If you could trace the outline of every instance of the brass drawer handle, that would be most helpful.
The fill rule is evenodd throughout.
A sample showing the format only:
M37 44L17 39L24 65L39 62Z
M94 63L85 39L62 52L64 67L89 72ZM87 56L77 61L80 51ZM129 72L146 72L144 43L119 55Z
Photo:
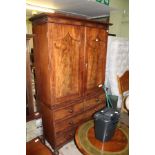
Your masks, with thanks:
M95 41L98 42L99 40L99 38L96 38Z
M101 100L100 99L96 99L96 103L100 104L101 102Z
M73 113L73 109L69 109L68 111L69 113Z
M67 123L70 125L73 125L74 124L72 120L71 122Z
M70 135L69 133L69 137L72 137L73 136L72 132Z

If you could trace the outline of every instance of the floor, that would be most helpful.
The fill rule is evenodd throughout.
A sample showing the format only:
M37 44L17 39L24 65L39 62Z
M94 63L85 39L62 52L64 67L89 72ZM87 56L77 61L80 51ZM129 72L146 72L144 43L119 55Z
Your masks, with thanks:
M72 140L72 141L63 146L59 151L59 155L82 155L76 146L74 140ZM129 126L129 117L127 113L122 113L121 116L120 121L124 123ZM49 146L48 142L46 142L46 144L51 150L50 144Z
M83 155L81 153L77 148L74 142L74 140L71 141L71 142L63 146L59 151L60 155Z
M81 153L76 146L75 142L74 141L73 139L72 141L63 146L60 150L59 148L59 155L83 155ZM53 152L53 150L47 141L45 141L45 143Z

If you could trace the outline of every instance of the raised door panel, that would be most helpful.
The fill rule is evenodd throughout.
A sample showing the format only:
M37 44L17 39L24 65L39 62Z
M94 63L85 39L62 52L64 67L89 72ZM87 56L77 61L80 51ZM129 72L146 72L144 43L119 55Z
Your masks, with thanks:
M86 64L85 71L85 91L86 95L87 95L98 91L102 89L98 87L99 85L104 83L105 77L105 73L106 57L107 39L107 34L106 30L98 28L91 28L87 27L86 30L86 50L85 66Z
M52 47L53 45L52 50L54 65L54 78L53 76L54 81L53 86L54 84L54 90L56 102L57 103L68 101L74 99L81 97L82 93L82 71L84 43L84 36L83 38L84 32L84 28L79 26L66 25L60 24L52 24Z

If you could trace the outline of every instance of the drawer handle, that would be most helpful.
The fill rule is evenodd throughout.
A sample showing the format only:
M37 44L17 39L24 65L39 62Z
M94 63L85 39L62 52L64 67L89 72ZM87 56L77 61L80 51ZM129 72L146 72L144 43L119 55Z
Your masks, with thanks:
M74 135L72 133L68 135L71 137Z
M100 99L96 99L96 103L99 103L97 104L101 103L101 100Z
M98 86L99 88L103 86L104 85L100 84Z
M69 113L73 113L73 109L69 109L68 111Z
M74 124L72 120L71 122L67 123L70 125L73 125Z
M96 113L97 109L96 107L94 111L95 111Z
M97 42L100 40L97 38L94 40Z

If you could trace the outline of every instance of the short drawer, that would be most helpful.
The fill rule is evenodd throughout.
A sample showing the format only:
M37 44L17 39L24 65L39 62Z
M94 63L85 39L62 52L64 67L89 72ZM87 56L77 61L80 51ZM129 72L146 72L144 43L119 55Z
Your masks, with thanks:
M81 122L82 122L84 115L85 114L81 114L81 115L76 116L60 122L59 123L55 123L55 132L58 133L64 130L66 130L70 128L72 128L76 126Z
M105 106L102 104L98 105L93 108L94 109L88 110L85 112L85 119L87 120L88 119L92 119L94 114L95 113L99 110L103 108Z
M54 118L55 121L63 119L74 116L74 115L78 113L83 112L83 103L84 102L80 103L66 107L62 109L57 110L53 112Z
M104 105L105 103L105 98L104 94L103 94L99 96L85 101L84 104L84 110L90 109L91 108L97 105L101 105L100 104Z
M59 146L60 146L70 140L74 138L75 133L76 129L71 129L73 130L70 130L66 132L64 132L56 136L56 145Z

